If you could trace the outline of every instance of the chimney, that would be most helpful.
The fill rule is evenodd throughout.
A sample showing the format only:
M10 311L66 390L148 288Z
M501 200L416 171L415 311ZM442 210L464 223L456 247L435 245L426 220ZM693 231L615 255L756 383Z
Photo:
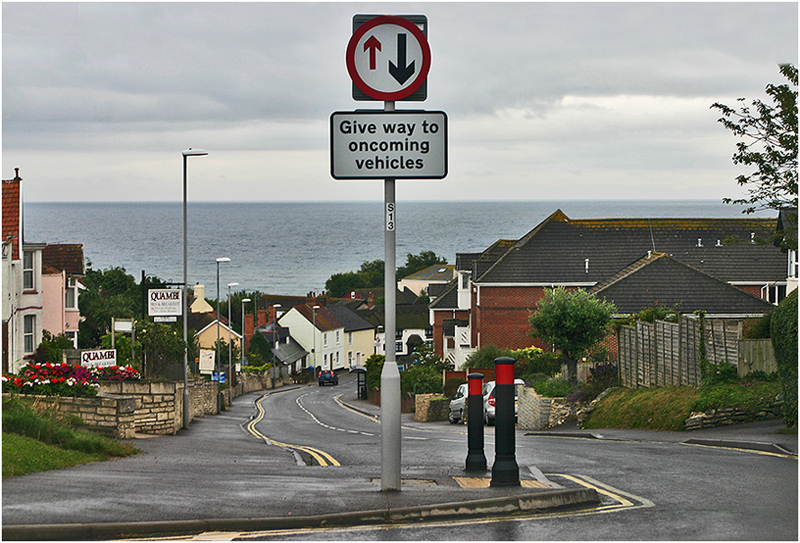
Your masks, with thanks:
M269 314L269 318L268 322L276 322L277 320L277 309L276 305L270 305L268 309Z
M371 309L375 307L375 297L373 292L370 292L368 298L367 307Z
M267 322L266 317L266 311L265 309L261 309L259 308L257 312L257 326L260 327L265 326Z

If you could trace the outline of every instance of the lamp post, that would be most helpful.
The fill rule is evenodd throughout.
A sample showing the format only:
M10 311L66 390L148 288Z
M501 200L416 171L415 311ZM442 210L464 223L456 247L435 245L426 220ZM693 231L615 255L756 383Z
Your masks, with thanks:
M190 148L182 151L183 161L183 275L182 298L183 330L184 354L184 377L183 400L183 428L188 429L190 414L190 410L188 386L188 300L187 302L188 291L187 287L188 281L187 246L187 159L191 156L205 156L209 153L201 149L194 149Z
M239 286L239 282L235 282L231 283L228 283L227 288L228 286L227 299L229 340L228 342L229 350L227 382L231 388L234 384L232 366L232 332L231 309L231 287Z
M240 371L244 364L244 351L245 329L245 303L248 303L252 301L250 298L245 298L241 300L241 309L242 317L241 321L242 325L242 339L240 343Z
M230 258L226 257L221 257L216 259L216 298L217 296L216 305L217 329L216 358L215 363L215 368L217 371L218 382L220 382L221 377L220 370L221 370L220 357L220 286L219 288L220 263L225 262L230 262Z

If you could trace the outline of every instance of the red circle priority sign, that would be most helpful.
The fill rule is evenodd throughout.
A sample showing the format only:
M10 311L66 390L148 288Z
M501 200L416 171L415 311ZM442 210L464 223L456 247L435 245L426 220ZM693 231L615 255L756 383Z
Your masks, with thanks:
M400 100L414 93L425 82L430 66L430 49L424 34L414 23L405 18L394 16L378 16L364 23L355 30L347 46L346 61L349 74L355 85L368 96L377 100L390 101Z

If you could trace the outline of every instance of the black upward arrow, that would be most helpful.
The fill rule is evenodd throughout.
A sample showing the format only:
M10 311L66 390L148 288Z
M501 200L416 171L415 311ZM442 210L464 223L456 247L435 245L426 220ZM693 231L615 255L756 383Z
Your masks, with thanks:
M415 72L414 61L406 66L407 56L407 35L404 33L397 35L397 65L390 61L389 64L389 71L391 76L401 85L405 83Z

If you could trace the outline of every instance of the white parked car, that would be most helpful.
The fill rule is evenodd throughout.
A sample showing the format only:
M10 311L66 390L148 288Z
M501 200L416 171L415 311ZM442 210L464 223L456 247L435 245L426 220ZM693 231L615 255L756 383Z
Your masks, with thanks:
M484 423L488 425L494 425L495 421L495 398L493 394L496 386L495 381L489 381L484 384L482 392L483 393L484 419ZM515 417L515 423L518 415L518 397L519 387L525 384L523 380L519 379L515 379L514 382L515 388L514 395Z
M449 410L448 419L451 424L454 424L464 420L464 416L467 404L466 403L468 396L468 384L464 383L459 386L453 396L449 405Z

